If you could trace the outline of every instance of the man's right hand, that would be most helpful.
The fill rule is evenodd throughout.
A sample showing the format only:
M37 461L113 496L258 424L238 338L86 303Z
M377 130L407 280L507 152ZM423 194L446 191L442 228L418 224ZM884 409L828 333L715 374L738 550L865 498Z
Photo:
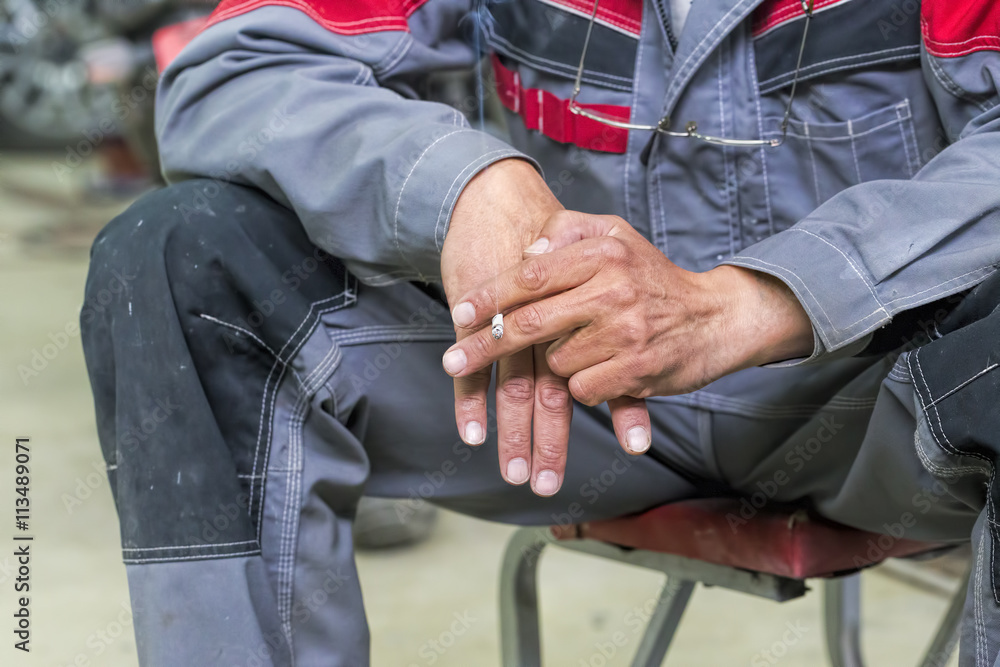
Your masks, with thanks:
M548 217L562 207L532 165L520 159L508 159L497 162L481 172L465 187L455 206L442 250L441 267L443 284L449 303L453 306L466 291L520 262L524 248L533 243ZM530 480L533 491L544 496L555 494L561 484L563 471L560 467L568 438L572 404L566 381L548 371L543 350L537 354L530 348L497 363L496 402L500 471L508 483L519 485ZM471 445L483 444L487 427L487 398L492 368L487 369L455 381L455 406L457 427L464 441ZM463 312L453 312L457 338L461 340L475 332L464 328Z
M533 166L520 159L505 159L483 170L465 187L455 206L442 250L441 271L445 293L452 307L470 290L522 261L525 250L536 241L549 218L563 208ZM511 485L529 482L537 495L550 496L557 492L563 481L573 403L566 380L548 369L545 343L509 356L497 363L496 401L500 471ZM454 380L456 420L462 439L471 446L484 443L487 425L487 398L492 368ZM468 327L475 318L475 312L451 312L459 341L476 332ZM613 413L646 409L639 400L626 398L609 402ZM445 369L451 371L464 360L444 358Z

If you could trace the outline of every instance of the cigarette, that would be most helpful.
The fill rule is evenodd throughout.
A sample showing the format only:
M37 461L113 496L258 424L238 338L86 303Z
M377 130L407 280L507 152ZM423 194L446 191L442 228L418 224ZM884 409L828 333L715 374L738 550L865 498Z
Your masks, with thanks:
M503 313L497 313L492 320L492 335L495 340L500 340L504 334Z

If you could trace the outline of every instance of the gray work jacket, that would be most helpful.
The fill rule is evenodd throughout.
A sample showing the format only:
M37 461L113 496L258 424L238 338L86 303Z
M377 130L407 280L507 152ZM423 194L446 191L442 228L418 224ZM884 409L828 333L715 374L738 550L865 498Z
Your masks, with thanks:
M815 333L815 360L855 353L898 313L969 288L996 270L1000 262L1000 5L992 0L816 0L786 140L780 147L719 146L645 131L609 129L567 111L593 3L588 0L224 0L206 27L166 69L157 95L157 126L164 173L170 182L199 175L255 185L295 210L313 241L340 258L367 285L435 279L452 208L464 185L480 170L505 157L533 159L565 207L623 216L677 265L700 272L726 262L774 274L790 286L809 314ZM682 32L675 36L664 0L600 0L578 101L607 115L650 125L667 116L674 131L693 121L704 135L745 139L779 137L805 20L799 0L695 0ZM676 401L747 415L807 413L815 383L843 383L852 372L847 358L818 368L749 369ZM473 128L458 110L419 98L428 73L473 66L475 23L482 24L500 100L507 111L510 143ZM479 4L478 22L468 15Z

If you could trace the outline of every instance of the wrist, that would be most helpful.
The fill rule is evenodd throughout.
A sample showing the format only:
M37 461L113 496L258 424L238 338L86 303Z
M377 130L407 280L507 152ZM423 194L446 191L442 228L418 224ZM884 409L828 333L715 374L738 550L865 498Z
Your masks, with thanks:
M517 158L506 158L492 164L481 171L465 186L454 207L445 242L453 228L480 224L495 227L502 225L507 229L493 229L494 233L512 232L519 242L518 254L536 239L546 220L555 212L563 208L532 164L526 160Z
M508 158L494 163L481 171L465 186L454 207L441 252L441 272L443 285L449 302L478 284L520 261L524 249L537 239L547 219L556 211L562 208L532 164L522 159Z
M814 348L814 335L812 325L806 312L792 291L783 281L769 274L741 267L722 265L703 275L712 275L718 292L723 298L728 343L736 347L735 370L801 357L809 356Z

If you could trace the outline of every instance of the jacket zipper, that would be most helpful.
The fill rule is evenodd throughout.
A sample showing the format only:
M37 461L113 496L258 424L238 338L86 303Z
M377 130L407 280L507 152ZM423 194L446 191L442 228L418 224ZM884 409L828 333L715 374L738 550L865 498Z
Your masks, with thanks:
M673 31L669 12L666 7L663 0L655 0L654 3L659 17L672 52L676 52L678 45L678 41Z

